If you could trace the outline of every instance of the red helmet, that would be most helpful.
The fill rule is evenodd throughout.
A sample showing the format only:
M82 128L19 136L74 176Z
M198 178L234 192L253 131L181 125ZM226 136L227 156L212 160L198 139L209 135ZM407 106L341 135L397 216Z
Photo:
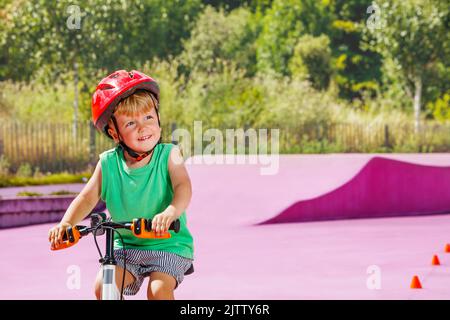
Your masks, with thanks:
M118 70L101 80L94 93L92 99L92 119L95 126L100 131L105 133L109 136L107 132L107 124L119 102L123 99L133 94L136 90L143 89L148 91L157 99L156 107L158 113L159 97L159 87L156 81L150 77L138 71L134 70L128 72L125 70Z

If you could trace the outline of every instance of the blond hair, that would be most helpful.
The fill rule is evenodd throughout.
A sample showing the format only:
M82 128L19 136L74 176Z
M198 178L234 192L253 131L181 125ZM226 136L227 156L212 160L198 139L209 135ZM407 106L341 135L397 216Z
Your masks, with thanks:
M151 112L152 108L158 109L155 105L156 99L151 97L149 92L145 90L138 90L133 94L119 102L114 113L115 116L122 115L129 117L137 116L137 115ZM108 126L113 129L114 127L111 117L108 122Z
M138 90L133 94L126 98L120 101L114 114L117 115L135 116L139 114L150 112L152 108L156 108L155 104L156 100L152 99L149 92L144 90Z

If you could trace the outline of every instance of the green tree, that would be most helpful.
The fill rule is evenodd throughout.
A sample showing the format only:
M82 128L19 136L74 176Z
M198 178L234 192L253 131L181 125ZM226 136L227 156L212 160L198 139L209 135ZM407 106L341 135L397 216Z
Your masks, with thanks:
M436 76L436 71L439 65L448 64L450 60L448 24L449 18L449 7L445 2L438 0L411 0L406 2L392 1L385 0L378 3L381 20L372 28L367 28L367 43L373 50L377 50L384 58L392 60L395 64L395 69L401 80L408 95L412 102L414 113L414 119L416 133L420 130L420 124L423 92L430 77Z
M318 36L323 33L327 33L330 23L329 5L327 1L305 0L300 1L296 0L274 0L271 7L266 11L262 21L262 29L257 40L257 63L258 71L275 73L282 75L289 75L288 63L294 52L294 49L300 37L305 34L310 34L314 36Z
M257 31L257 26L252 18L252 14L247 8L239 8L227 13L222 9L217 10L210 6L206 6L205 10L200 14L192 31L189 39L183 41L184 50L180 57L181 60L188 73L195 70L208 73L221 72L227 62L233 62L240 68L247 70L248 75L254 74L255 70L256 51L255 42Z
M366 26L366 22L370 17L370 11L371 0L330 0L330 9L332 13L332 21L328 35L331 41L330 46L332 50L333 59L334 79L339 88L339 95L343 98L350 100L356 98L361 98L366 91L373 97L378 90L382 75L381 68L381 58L379 54L366 48L363 48L362 41L363 34L361 26Z
M190 28L201 7L201 0L178 1L153 0L131 1L121 0L106 3L100 0L81 0L75 5L68 1L31 1L5 2L0 14L5 17L0 36L1 58L0 79L27 80L38 77L51 85L58 77L69 81L68 74L70 75L74 85L74 120L77 121L78 105L78 91L81 84L87 96L92 92L92 88L99 78L117 69L125 69L138 68L153 57L165 56L179 53L181 49L180 39L189 36Z
M325 34L318 37L314 37L310 35L305 35L300 38L294 50L294 54L290 62L289 66L292 76L306 77L312 84L315 89L327 89L329 84L332 73L331 60L331 51L329 46L330 40Z

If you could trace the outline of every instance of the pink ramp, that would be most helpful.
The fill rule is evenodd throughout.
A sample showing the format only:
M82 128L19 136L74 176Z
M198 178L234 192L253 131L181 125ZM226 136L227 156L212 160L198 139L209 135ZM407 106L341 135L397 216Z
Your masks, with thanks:
M353 192L352 197L340 200L344 208L360 206L364 192L371 196L378 196L379 206L386 206L396 201L399 194L395 188L408 188L413 186L424 193L418 192L413 194L417 199L408 199L411 195L404 190L398 190L401 194L404 211L397 212L397 216L406 215L406 209L410 209L409 201L413 201L419 206L408 214L430 213L450 211L450 195L449 182L450 154L327 154L323 155L279 155L279 170L273 175L262 175L260 170L262 165L248 164L222 165L188 164L188 169L193 185L193 200L189 208L190 212L210 211L207 217L213 217L218 210L226 212L226 219L222 219L221 223L233 225L253 225L270 221L300 202L316 206L309 209L309 216L303 216L303 211L299 216L305 219L300 221L331 219L336 217L353 216L346 212L334 210L325 211L312 215L317 206L315 200L337 192L335 204L339 204L339 196L343 196L340 189L359 181L359 185L351 188ZM368 213L359 210L361 215L356 217L373 217L373 208ZM380 185L368 184L365 179L375 177ZM388 185L390 189L385 198L379 196ZM357 176L363 173L364 167L364 180ZM322 205L325 206L329 198L325 198ZM431 204L426 197L434 198ZM394 209L385 212L396 214ZM389 170L389 174L384 173L384 169ZM368 165L372 158L375 162ZM210 199L206 204L203 199ZM401 170L393 175L397 169ZM421 203L424 198L427 202ZM383 168L385 162L387 167Z
M363 218L419 215L445 213L450 211L450 167L437 167L413 164L396 160L375 157L371 159L357 175L344 185L331 192L315 198L296 202L276 216L263 223L274 223Z

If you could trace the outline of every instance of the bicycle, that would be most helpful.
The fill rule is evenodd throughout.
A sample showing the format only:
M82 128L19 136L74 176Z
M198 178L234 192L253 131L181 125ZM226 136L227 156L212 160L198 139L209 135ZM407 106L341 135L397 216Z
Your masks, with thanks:
M127 229L132 231L133 235L139 238L152 239L166 239L171 237L170 232L164 232L159 236L152 230L151 219L139 218L129 222L113 222L110 217L108 219L105 213L92 213L90 219L90 227L79 225L67 228L63 236L62 243L56 247L50 249L53 251L64 249L74 246L81 238L91 233L93 234L95 243L98 251L101 257L99 261L102 265L103 274L102 291L102 300L123 300L123 293L126 269L126 248L122 236L116 229ZM113 232L117 232L124 248L124 269L121 289L119 294L115 279L116 273L116 261L114 257ZM96 237L106 233L106 245L105 256L102 255ZM177 218L170 226L168 230L172 230L178 234L180 227L180 222ZM194 272L193 264L184 274L187 275Z

